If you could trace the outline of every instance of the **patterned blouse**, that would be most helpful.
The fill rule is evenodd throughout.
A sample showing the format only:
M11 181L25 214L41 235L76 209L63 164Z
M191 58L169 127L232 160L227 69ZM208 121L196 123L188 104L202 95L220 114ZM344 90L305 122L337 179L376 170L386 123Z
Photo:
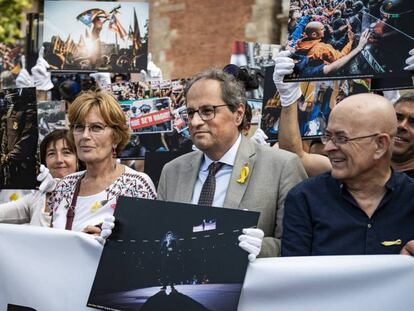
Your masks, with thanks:
M119 196L124 196L151 199L156 199L156 191L153 182L146 174L138 172L126 166L123 174L119 177L106 189L102 192L91 196L79 196L75 210L75 216L73 222L72 230L77 231L81 231L88 225L96 225L103 222L104 218L113 214L116 205L116 201ZM47 202L53 213L53 227L64 229L66 222L66 215L71 203L78 180L82 178L86 171L82 171L67 176L60 181Z

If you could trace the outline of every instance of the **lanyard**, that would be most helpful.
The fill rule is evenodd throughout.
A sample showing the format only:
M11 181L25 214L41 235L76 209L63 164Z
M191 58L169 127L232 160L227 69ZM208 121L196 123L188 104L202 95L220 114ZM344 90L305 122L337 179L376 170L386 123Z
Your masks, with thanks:
M65 230L71 230L75 214L75 209L77 201L78 196L79 194L81 181L84 176L85 175L82 175L77 182L75 186L75 188L71 203L68 209L66 216L66 221Z

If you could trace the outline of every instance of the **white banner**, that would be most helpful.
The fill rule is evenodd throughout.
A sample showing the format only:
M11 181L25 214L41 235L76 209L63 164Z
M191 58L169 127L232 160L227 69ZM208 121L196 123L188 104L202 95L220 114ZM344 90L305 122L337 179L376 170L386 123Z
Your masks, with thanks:
M31 308L37 311L70 311L95 310L86 306L87 301L99 261L102 248L97 241L83 233L78 233L55 229L21 225L2 225L0 227L0 311L6 311L8 303Z
M367 255L365 256L336 256L314 257L294 257L261 259L249 265L238 310L243 311L267 311L271 310L290 311L357 311L362 310L389 311L393 310L404 311L414 310L412 297L414 282L414 257L398 255L385 255L377 256Z
M301 257L257 259L248 269L238 311L266 311L270 310L307 311L392 310L405 311L412 310L412 290L414 283L414 258L407 256L386 255L376 256ZM0 225L0 311L7 310L7 305L12 304L27 307L37 311L71 311L94 310L86 306L98 264L102 248L95 240L85 234L45 228L14 225Z

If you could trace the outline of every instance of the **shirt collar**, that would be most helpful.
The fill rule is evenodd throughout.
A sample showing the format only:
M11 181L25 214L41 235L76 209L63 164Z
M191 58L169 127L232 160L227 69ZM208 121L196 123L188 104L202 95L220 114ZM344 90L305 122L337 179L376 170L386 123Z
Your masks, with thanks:
M241 141L241 135L240 133L236 141L230 149L217 161L230 166L234 166L235 161L238 149L240 145ZM204 153L204 158L203 163L201 167L201 171L207 171L209 166L212 162L216 162L211 159L205 154Z

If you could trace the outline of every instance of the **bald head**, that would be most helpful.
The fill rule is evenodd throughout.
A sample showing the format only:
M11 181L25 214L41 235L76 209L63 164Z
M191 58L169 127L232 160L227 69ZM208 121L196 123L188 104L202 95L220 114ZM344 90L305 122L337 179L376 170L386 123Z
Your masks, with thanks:
M392 135L396 135L397 121L395 111L391 103L385 98L378 95L365 93L365 94L352 95L346 98L334 107L329 118L342 119L350 124L350 131L361 133L387 133Z
M324 35L324 25L320 22L314 21L308 23L305 28L305 32L308 37L314 39L318 38L322 38Z

